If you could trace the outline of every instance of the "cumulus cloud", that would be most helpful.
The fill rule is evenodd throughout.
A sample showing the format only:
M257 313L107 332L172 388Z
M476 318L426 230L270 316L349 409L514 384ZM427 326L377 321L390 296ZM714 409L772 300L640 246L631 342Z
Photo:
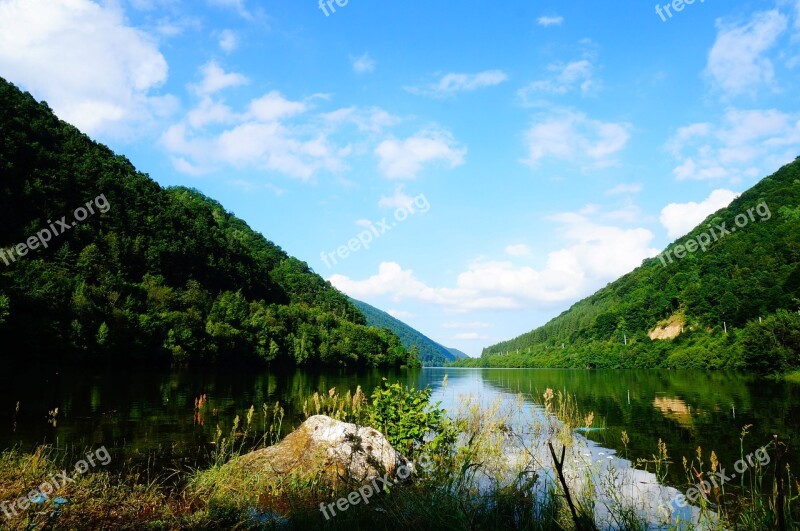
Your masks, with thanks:
M761 86L771 87L774 82L774 66L767 54L777 43L779 38L788 28L788 18L777 10L755 13L748 22L738 25L728 24L721 20L717 22L718 33L717 38L709 54L706 73L717 87L725 93L731 96L747 93L752 93Z
M584 296L640 265L643 259L658 255L658 250L649 246L654 234L643 228L626 229L595 223L585 216L577 213L565 213L552 217L567 246L549 253L542 269L518 265L502 260L475 260L456 278L455 287L432 287L417 277L413 270L405 269L397 262L385 262L380 265L377 274L359 281L342 275L333 275L330 280L335 286L353 297L367 299L386 295L393 301L418 301L441 306L451 311L462 312L485 309L511 309L540 306L545 307Z
M221 91L229 88L243 85L248 83L248 78L241 74L225 72L223 68L215 61L210 61L201 67L202 80L197 84L191 86L200 96L209 96Z
M630 137L631 125L623 122L605 122L588 118L584 113L568 110L537 118L534 123L524 134L529 157L524 161L530 165L535 165L545 158L551 158L600 165L606 165L614 161L610 158L624 148Z
M793 160L800 145L800 113L788 114L774 109L760 110L743 110L731 108L725 112L719 125L707 122L691 124L678 130L666 144L666 148L680 164L672 172L678 180L704 180L727 179L733 182L758 178Z
M508 78L507 74L501 70L488 70L476 74L456 73L449 73L442 76L438 81L422 87L404 87L407 92L417 95L439 98L444 98L452 96L460 92L465 92L474 91L483 88L496 86L506 81Z
M168 65L151 35L128 25L120 7L115 3L99 4L90 0L5 0L0 3L0 70L7 79L23 86L38 98L45 99L61 118L74 124L88 134L127 134L133 126L141 125L173 112L178 104L173 97L156 95L156 90L167 81Z
M352 152L349 145L340 146L331 140L326 128L311 128L294 121L304 117L309 121L315 121L316 117L307 117L311 105L305 101L290 100L277 91L272 91L250 100L244 109L238 112L225 105L220 93L246 83L247 79L240 74L227 72L214 61L201 67L201 80L189 87L199 98L198 105L189 111L184 120L169 127L161 137L161 143L170 152L176 170L191 174L207 173L223 167L248 168L279 173L304 180L310 179L319 171L339 172L345 168L344 159Z
M674 203L668 205L661 210L660 223L665 227L670 238L675 239L685 235L698 225L711 214L729 205L740 194L726 189L719 189L713 191L706 199L700 202Z
M425 129L404 140L390 139L381 142L375 150L375 154L379 159L379 168L389 179L415 179L425 165L433 163L442 163L451 169L462 165L468 150L458 145L449 131L438 129Z

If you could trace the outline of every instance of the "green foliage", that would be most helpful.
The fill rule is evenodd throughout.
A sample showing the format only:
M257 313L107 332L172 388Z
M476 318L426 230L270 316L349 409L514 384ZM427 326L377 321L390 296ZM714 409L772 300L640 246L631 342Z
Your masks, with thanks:
M103 193L110 207L52 239L47 249L36 249L0 271L0 339L6 353L26 352L25 361L99 361L107 363L267 363L277 366L343 366L366 367L413 365L417 363L391 332L367 327L365 319L348 299L301 261L290 256L199 191L181 187L165 189L133 167L129 161L93 141L53 115L49 108L0 78L0 170L4 174L0 186L0 248L16 244L48 226L48 220L69 219L73 210Z
M382 329L387 329L397 335L405 348L409 349L418 348L418 358L424 366L442 366L458 358L446 348L401 321L382 311L366 303L350 298L351 303L361 311L369 325Z
M9 300L7 296L0 294L0 326L4 323L9 314Z
M794 338L799 333L796 321L787 319L782 310L798 310L796 301L800 296L800 233L797 229L800 209L800 163L798 159L766 178L668 248L708 235L711 243L704 252L700 250L675 260L648 259L638 268L585 299L543 326L516 338L485 348L481 360L460 360L457 365L497 367L606 367L610 368L681 367L751 367L760 372L772 372L797 366L800 349ZM651 341L648 335L661 321L680 316L684 331L678 339ZM720 239L717 225L723 223L737 230ZM734 222L738 215L749 219L746 225L737 228Z
M382 432L396 449L408 456L413 457L423 448L436 453L450 448L455 441L456 429L446 416L446 412L439 408L439 403L430 405L431 388L417 390L398 383L391 384L384 378L384 386L376 388L372 394L369 409L369 424ZM431 438L426 442L426 436Z

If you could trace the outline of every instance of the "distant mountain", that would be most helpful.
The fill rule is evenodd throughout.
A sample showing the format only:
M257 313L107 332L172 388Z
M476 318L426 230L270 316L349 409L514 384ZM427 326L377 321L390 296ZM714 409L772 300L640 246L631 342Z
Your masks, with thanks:
M455 360L464 359L469 359L470 357L465 353L457 349L453 348L447 348L447 349L453 356Z
M4 362L113 363L216 364L259 363L275 366L393 366L418 364L393 333L366 326L366 321L347 298L298 259L290 256L214 201L189 188L164 188L123 158L56 117L47 105L0 78L0 323L0 358Z
M594 367L743 368L763 373L800 369L800 157L751 188L726 207L713 214L688 234L670 245L659 257L645 260L642 266L580 302L545 325L512 340L485 348L481 359L460 361L459 365L511 367Z
M457 355L413 328L387 313L368 304L351 298L350 302L361 311L369 325L381 329L386 328L399 337L401 342L406 349L418 348L420 361L426 366L441 366L459 359Z

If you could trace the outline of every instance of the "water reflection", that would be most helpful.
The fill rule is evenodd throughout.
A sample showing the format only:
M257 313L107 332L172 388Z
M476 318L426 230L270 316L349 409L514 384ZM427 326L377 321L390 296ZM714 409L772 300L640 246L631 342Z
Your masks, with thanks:
M279 401L286 411L285 432L301 422L303 400L314 392L337 388L342 394L360 385L367 394L386 378L418 387L431 386L446 409L457 410L460 395L472 395L489 404L498 394L538 403L547 387L574 395L584 412L595 412L595 426L605 428L585 434L603 447L620 451L625 447L631 459L652 457L660 438L665 441L675 464L684 456L693 456L698 446L709 452L714 449L724 467L739 459L739 434L744 424L754 425L744 448L754 449L771 440L774 432L791 442L800 431L800 386L787 383L762 381L738 374L722 372L520 370L482 369L429 369L418 371L367 371L356 374L340 372L201 371L135 372L86 371L70 373L0 374L0 448L18 445L28 449L42 443L90 447L106 445L142 456L157 452L167 455L195 454L213 440L218 427L227 434L237 415L243 418L251 405L255 405L257 426L262 405ZM679 465L671 468L669 479L678 483L684 479ZM205 408L196 408L198 397L205 397ZM627 446L621 443L623 430L630 436ZM797 455L790 455L790 463L797 469ZM441 386L446 373L449 385Z

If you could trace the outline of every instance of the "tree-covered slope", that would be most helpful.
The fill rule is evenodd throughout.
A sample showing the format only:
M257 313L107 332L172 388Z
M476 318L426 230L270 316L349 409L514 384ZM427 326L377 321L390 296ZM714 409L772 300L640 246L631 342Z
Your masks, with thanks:
M159 362L265 362L277 365L381 366L414 363L395 335L369 326L347 298L299 260L288 255L215 202L196 191L183 188L164 189L146 175L136 171L131 163L57 118L48 107L0 78L0 345L3 361L60 361L101 360L108 363L144 360Z
M451 354L455 360L463 359L467 359L470 357L465 353L457 349L453 348L447 348L447 349Z
M398 337L405 348L411 350L416 347L419 358L424 366L440 366L458 359L449 350L391 315L366 303L353 299L349 300L361 311L369 325L382 329L388 329Z
M689 234L678 240L657 258L645 260L640 267L580 302L545 325L517 338L486 348L480 360L465 360L460 364L494 366L608 367L748 367L764 373L800 368L800 190L800 162L799 158L744 193L727 207L713 214Z

